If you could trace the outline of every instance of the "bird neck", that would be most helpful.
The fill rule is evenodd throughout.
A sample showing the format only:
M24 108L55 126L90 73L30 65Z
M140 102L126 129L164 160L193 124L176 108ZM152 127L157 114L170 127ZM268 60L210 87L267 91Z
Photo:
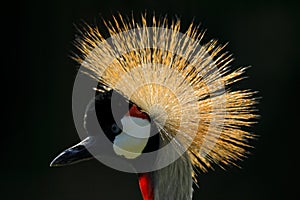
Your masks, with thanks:
M192 200L193 187L193 181L192 174L193 170L188 154L184 153L183 155L171 164L159 170L151 172L139 174L139 183L142 195L144 200ZM177 152L171 149L167 152L165 152L158 157L158 162L165 159L169 156L175 155Z
M193 187L193 181L192 174L193 170L187 153L184 153L181 157L171 164L164 168L160 170L152 172L153 174L153 183L154 187L153 191L154 195L154 200L192 200Z

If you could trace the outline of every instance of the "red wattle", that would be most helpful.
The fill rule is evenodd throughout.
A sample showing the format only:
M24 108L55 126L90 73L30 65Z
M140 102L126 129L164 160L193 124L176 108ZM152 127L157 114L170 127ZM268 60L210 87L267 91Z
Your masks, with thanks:
M136 105L133 105L130 109L128 113L125 115L129 116L127 115L134 117L145 119L148 119L149 121L149 118L147 114L140 111Z
M148 173L141 173L143 174L139 174L139 184L142 195L144 200L154 200L153 187L150 176Z

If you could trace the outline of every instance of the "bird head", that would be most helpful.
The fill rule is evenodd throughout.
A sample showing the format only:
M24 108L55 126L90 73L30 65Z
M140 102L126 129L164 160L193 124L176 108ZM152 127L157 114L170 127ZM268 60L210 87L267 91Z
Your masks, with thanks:
M230 90L231 85L242 79L246 68L231 70L229 64L233 59L227 52L221 53L226 45L218 45L216 39L202 45L203 32L199 32L192 23L184 34L180 34L180 20L174 21L169 25L167 19L159 20L154 16L150 21L143 15L140 23L136 23L133 19L126 21L120 14L119 19L114 17L114 23L105 23L111 36L108 40L102 36L97 28L88 27L81 40L75 41L81 54L75 58L92 78L107 88L98 93L87 106L84 118L84 126L88 136L78 144L64 151L52 161L51 166L63 166L94 158L89 150L101 145L94 124L99 124L110 144L108 148L118 157L129 160L139 160L146 152L155 152L162 149L157 155L157 162L160 167L155 169L138 172L141 191L145 200L169 199L184 200L192 200L193 181L197 181L194 169L205 172L217 165L222 167L234 163L247 155L248 139L253 138L253 134L249 133L248 128L253 124L256 117L255 110L256 98L252 97L255 93L249 90ZM111 105L113 91L117 94L117 104L113 105L118 114L113 117ZM97 120L89 116L96 111Z
M104 133L111 143L111 147L116 155L132 160L138 158L143 153L154 151L159 148L159 135L153 135L153 131L157 130L155 126L151 121L149 115L144 112L136 105L132 103L128 104L126 99L117 93L116 92L117 97L118 115L114 116L114 118L110 108L111 102L112 91L107 91L96 95L87 106L84 117L84 128L88 134L87 138L75 145L65 150L61 153L51 162L50 166L55 167L64 166L73 164L92 159L94 158L89 150L94 148L94 146L99 145L97 135L95 132L93 118L90 117L91 112L96 112L98 122L101 126ZM145 200L153 200L153 189L151 175L147 173L139 173L139 182L142 194Z
M94 124L94 119L90 117L90 112L96 112L98 123L99 123L105 135L109 140L111 142L112 148L116 155L129 159L135 159L144 152L154 151L158 146L157 136L150 135L155 129L155 125L151 124L150 117L145 113L136 105L132 103L126 103L128 102L125 98L118 94L117 95L117 100L118 112L116 116L114 116L110 108L111 102L112 91L108 91L96 95L87 106L84 117L84 127L88 135L87 138L75 145L65 150L60 154L51 162L50 166L62 166L76 163L94 158L89 151L91 149L96 145L98 145L97 139L98 140Z

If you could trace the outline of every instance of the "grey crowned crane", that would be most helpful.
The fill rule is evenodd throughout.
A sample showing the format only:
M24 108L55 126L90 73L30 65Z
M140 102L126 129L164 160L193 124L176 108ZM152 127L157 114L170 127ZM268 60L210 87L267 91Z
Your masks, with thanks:
M222 51L225 46L220 45L214 40L201 45L204 32L199 32L192 23L185 33L180 33L180 20L174 21L169 26L166 19L157 20L154 16L149 21L144 14L138 24L132 19L125 19L120 15L114 18L113 22L104 22L111 36L108 40L102 36L97 28L88 27L76 44L81 53L76 59L86 71L87 74L100 83L95 96L88 105L84 117L84 127L89 136L78 144L64 151L52 161L51 166L60 166L67 165L94 158L89 150L100 143L96 142L98 134L93 125L94 121L90 116L95 111L97 118L97 122L110 142L109 148L115 155L131 162L132 166L138 174L140 187L144 200L192 200L193 184L196 180L196 170L205 172L215 165L223 167L245 157L249 145L247 141L254 137L247 129L256 121L255 109L256 99L253 92L249 90L230 90L230 86L243 78L245 67L234 70L230 69L229 64L232 60L231 54ZM156 164L164 163L163 167L158 167L153 170L139 170L136 164L143 155L151 152L155 152L171 144L167 150L161 151L157 154ZM112 115L112 93L116 94L116 105L117 115ZM164 164L167 159L170 163ZM154 164L149 161L148 165Z

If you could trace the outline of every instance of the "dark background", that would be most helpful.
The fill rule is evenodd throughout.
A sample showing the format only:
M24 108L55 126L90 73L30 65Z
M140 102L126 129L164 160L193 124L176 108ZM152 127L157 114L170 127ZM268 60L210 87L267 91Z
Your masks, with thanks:
M74 25L82 24L82 19L89 24L96 24L101 18L110 19L112 14L120 13L131 15L131 11L138 14L146 10L151 14L154 10L159 15L180 16L184 28L193 20L202 24L202 28L208 29L205 39L216 38L222 43L230 42L227 48L235 57L234 66L254 66L246 72L250 78L241 84L245 87L257 90L262 98L258 106L261 117L254 130L260 137L253 144L252 155L242 163L242 169L228 167L226 171L218 169L199 176L200 188L195 191L194 199L273 199L290 199L296 191L297 157L297 145L299 116L297 112L299 105L299 33L299 5L286 1L250 1L246 3L231 1L204 1L198 0L174 1L142 1L110 0L106 2L86 0L84 1L33 1L13 2L8 6L3 6L1 10L1 24L2 72L1 76L3 101L1 114L4 118L1 134L1 174L0 181L1 199L43 199L47 200L112 199L141 199L136 175L119 172L109 168L96 161L92 161L62 168L49 168L50 161L61 151L79 141L73 122L71 106L72 88L78 65L68 57L74 49L72 43L77 32Z

